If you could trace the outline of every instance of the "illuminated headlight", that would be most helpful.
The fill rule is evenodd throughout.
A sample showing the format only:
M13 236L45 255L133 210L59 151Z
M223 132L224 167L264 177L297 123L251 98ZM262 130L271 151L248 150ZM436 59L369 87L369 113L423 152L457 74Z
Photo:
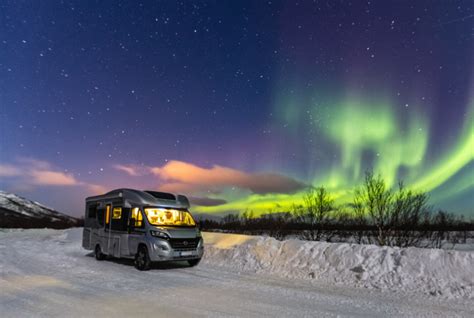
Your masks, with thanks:
M168 234L160 231L157 231L151 230L150 233L152 236L164 239L168 239L170 238Z

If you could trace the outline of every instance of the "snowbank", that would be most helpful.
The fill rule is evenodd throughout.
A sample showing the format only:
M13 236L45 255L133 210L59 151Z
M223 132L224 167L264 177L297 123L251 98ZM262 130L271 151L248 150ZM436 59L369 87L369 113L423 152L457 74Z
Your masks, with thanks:
M238 271L250 271L258 273L323 282L340 285L346 285L387 290L421 293L449 298L473 298L474 284L474 252L452 251L433 249L380 247L373 245L315 242L296 240L279 241L268 237L215 233L204 233L206 248L203 262L224 267Z

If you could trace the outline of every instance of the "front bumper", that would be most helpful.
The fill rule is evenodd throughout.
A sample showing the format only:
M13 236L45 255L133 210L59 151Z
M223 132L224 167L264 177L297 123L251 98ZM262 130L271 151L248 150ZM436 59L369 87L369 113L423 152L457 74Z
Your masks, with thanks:
M201 258L203 254L204 250L204 244L202 238L197 246L198 247L188 248L172 248L168 240L160 239L155 239L150 245L150 260L154 262L167 261L172 261L196 259Z

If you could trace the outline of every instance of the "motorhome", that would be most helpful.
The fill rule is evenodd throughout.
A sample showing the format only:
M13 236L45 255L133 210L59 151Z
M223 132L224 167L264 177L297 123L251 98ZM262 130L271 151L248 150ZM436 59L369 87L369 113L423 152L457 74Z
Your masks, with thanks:
M148 270L153 262L174 261L180 260L187 261L191 267L198 264L203 254L204 244L201 233L189 211L190 205L186 196L154 191L143 191L131 189L116 189L105 194L86 198L83 236L82 245L85 249L94 251L97 260L102 260L109 257L134 259L135 267L140 270Z

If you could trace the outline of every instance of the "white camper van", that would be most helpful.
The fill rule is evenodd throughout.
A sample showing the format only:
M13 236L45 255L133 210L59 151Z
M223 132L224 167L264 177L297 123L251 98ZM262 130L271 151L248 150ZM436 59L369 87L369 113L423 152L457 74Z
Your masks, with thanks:
M186 196L154 191L143 191L131 189L116 189L105 194L86 198L85 220L82 245L85 249L94 251L97 260L103 260L107 256L119 258L135 259L135 267L140 270L147 270L153 262L184 260L188 262L191 267L198 264L203 254L203 240L200 232L189 210L190 205Z

